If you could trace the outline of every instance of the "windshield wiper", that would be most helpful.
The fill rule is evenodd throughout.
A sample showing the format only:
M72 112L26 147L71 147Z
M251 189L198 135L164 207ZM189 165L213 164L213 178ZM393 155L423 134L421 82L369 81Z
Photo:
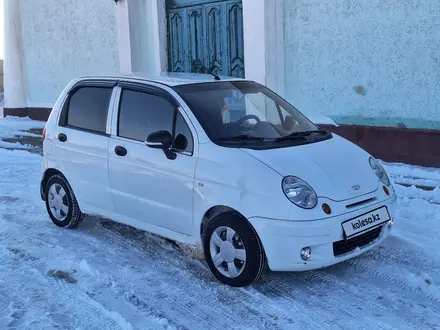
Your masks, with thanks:
M328 131L324 130L315 130L311 131L295 132L294 132L289 135L275 139L275 141L282 141L298 139L305 138L310 136L314 134L325 135L329 133Z
M234 136L221 138L218 140L223 141L263 141L267 139L263 137L259 137L243 134L241 135Z

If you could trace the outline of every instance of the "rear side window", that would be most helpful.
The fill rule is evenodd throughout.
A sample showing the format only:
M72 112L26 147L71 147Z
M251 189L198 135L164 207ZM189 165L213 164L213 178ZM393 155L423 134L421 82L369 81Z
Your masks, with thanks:
M123 90L120 106L119 115L118 135L122 137L144 142L147 138L149 134L160 130L164 130L170 132L172 131L173 120L175 107L172 103L163 97L148 93L129 90Z
M65 126L76 128L98 133L106 133L106 129L108 110L113 89L109 87L81 87L71 95L66 106L63 111L62 121Z

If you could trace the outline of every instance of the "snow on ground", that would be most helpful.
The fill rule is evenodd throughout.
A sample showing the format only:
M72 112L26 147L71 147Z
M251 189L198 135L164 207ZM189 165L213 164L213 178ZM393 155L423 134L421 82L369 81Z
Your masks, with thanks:
M203 264L164 239L104 220L89 217L76 230L63 230L53 225L46 213L43 202L39 198L40 156L21 150L0 149L0 329L276 329L440 329L440 206L431 202L440 200L440 190L425 191L412 187L396 186L399 207L394 232L381 246L355 259L318 271L299 273L269 273L258 283L251 287L238 289L225 286L216 281ZM440 172L405 166L389 165L390 174L435 180ZM19 129L7 120L0 120L0 132ZM27 128L34 125L24 121Z
M307 113L307 117L314 123L317 125L326 125L339 126L329 117L324 115L324 114L318 112L316 113Z
M24 145L17 142L7 142L2 139L9 138L15 138L21 136L30 137L34 137L39 136L34 133L28 131L34 129L42 129L46 123L39 121L33 121L28 118L10 117L6 119L1 120L0 129L0 147L3 148L26 149L30 149L34 147L29 145ZM2 111L2 107L0 110Z
M0 94L0 119L3 119L4 117L3 108L4 110L4 94L2 91Z

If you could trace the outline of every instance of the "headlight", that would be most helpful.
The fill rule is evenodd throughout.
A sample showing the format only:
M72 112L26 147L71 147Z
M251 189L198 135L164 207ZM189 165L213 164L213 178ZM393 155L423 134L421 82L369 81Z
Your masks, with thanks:
M309 209L314 208L317 204L317 196L315 192L312 187L302 180L296 177L288 176L283 179L282 186L284 193L288 199L296 205L302 208Z
M369 162L371 167L376 174L379 179L387 186L391 185L390 184L390 181L386 172L380 163L375 158L371 157L370 156Z

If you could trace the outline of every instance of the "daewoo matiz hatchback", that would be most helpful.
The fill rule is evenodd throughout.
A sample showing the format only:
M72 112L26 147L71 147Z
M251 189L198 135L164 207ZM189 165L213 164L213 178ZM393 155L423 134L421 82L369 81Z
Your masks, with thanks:
M356 256L378 245L389 234L395 210L396 196L387 174L379 162L357 146L338 136L319 128L284 99L266 87L253 81L197 74L164 74L149 78L135 74L127 76L95 76L78 78L69 83L56 102L45 129L41 194L51 219L57 226L71 228L79 224L86 214L101 216L180 242L202 246L210 269L221 282L234 286L246 286L259 278L266 266L273 271L302 271L322 268Z

